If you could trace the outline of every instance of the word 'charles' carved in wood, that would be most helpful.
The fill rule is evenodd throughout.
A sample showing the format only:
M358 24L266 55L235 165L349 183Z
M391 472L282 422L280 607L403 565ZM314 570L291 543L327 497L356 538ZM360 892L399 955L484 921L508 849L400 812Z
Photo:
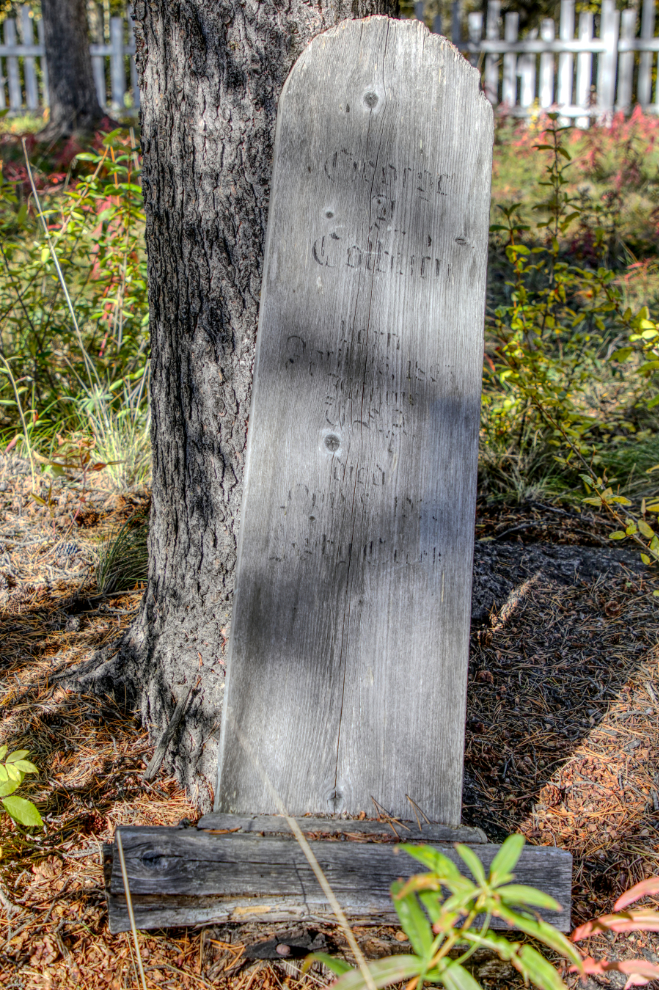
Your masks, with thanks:
M376 17L343 23L313 40L293 68L280 99L249 438L236 590L222 734L217 811L273 813L277 809L263 776L263 770L292 814L372 811L371 795L394 816L411 817L407 794L435 821L456 825L460 819L492 137L492 108L479 91L479 75L443 37L431 35L421 23Z

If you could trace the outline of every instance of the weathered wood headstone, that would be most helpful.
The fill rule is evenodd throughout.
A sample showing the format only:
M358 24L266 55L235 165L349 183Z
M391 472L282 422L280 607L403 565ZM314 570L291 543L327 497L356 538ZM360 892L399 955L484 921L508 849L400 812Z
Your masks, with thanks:
M392 814L411 818L409 796L435 821L456 825L460 820L492 140L492 109L479 90L479 75L443 37L430 34L421 23L376 17L343 23L316 38L297 61L280 98L225 704L216 809L225 812L274 813L277 809L259 771L241 745L234 726L247 738L271 782L291 814L373 811L372 796Z
M460 818L492 133L492 107L479 92L477 72L442 38L428 33L423 24L378 18L343 23L315 39L295 65L280 99L223 729L216 810L191 829L122 828L125 866L138 927L253 920L332 920L332 908L278 810L274 789L292 815L373 812L372 798L401 820L414 817L408 795L435 823L401 827L399 838L439 844L457 862L451 841L470 842L487 865L497 851L477 828L457 827ZM392 880L416 871L415 861L382 844L387 823L308 817L297 819L349 919L396 923L388 889ZM568 910L558 917L559 928L569 928L571 855L555 848L527 847L516 869L519 879L550 893ZM104 852L111 931L129 928L122 867L111 845Z

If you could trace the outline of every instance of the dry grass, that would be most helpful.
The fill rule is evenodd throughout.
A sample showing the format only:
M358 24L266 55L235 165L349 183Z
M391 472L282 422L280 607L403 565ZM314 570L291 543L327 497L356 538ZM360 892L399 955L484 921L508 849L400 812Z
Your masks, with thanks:
M0 528L1 742L30 749L42 774L24 789L39 806L47 826L42 834L25 834L3 816L0 820L0 985L9 988L137 988L138 980L130 937L108 934L100 850L119 824L173 825L196 814L174 780L160 777L148 785L140 779L153 748L136 719L113 700L79 696L62 688L58 676L116 638L138 608L141 590L96 599L92 575L95 544L133 513L144 511L149 494L110 495L97 487L82 502L75 486L62 486L44 507L29 497L30 476L0 471ZM631 576L613 582L563 587L538 580L527 585L483 629L474 631L470 680L464 821L482 826L494 841L513 831L522 831L531 843L558 844L575 857L575 921L608 909L620 890L659 870L659 659L656 648L659 617L649 580ZM148 987L224 987L236 990L310 990L329 982L319 971L301 978L294 962L271 963L249 957L249 944L269 937L278 926L221 926L200 931L177 930L139 935ZM538 507L480 512L479 535L524 538L572 542L586 523ZM369 958L405 948L392 928L355 930ZM601 938L600 950L625 955L642 953L656 960L657 936ZM492 963L482 963L477 974L486 988L517 985L511 974ZM329 951L343 951L341 936L328 926L323 932ZM75 545L75 552L63 552L62 543ZM593 542L603 539L595 528Z

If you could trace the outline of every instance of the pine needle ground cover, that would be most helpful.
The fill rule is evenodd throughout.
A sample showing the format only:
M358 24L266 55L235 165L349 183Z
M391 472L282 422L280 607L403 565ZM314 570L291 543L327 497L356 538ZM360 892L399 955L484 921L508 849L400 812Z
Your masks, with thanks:
M27 748L41 773L26 783L25 793L38 807L46 825L44 832L25 832L4 817L0 826L0 979L4 987L91 987L132 988L138 985L130 937L109 935L103 890L102 848L119 824L171 825L196 818L195 808L164 768L151 784L140 779L154 746L132 713L115 700L80 696L61 687L62 675L114 640L139 608L142 586L109 595L98 594L98 548L145 509L149 493L141 488L119 495L103 487L101 474L77 517L80 493L64 483L52 493L53 509L32 499L29 464L6 458L0 467L2 574L0 617L3 638L0 741ZM485 623L473 629L468 715L464 821L481 826L492 841L519 831L533 844L559 844L575 856L574 923L607 910L616 896L634 882L659 872L659 658L656 645L659 620L652 593L659 583L633 569L614 579L564 586L537 576L496 606ZM148 986L226 986L232 989L326 986L332 978L319 967L302 976L298 960L274 962L252 958L249 947L287 926L224 926L217 928L146 933L139 937ZM575 538L550 508L535 507L533 527L521 528L507 538L524 553L524 536L550 535L554 543ZM399 929L355 929L368 959L405 950ZM599 936L611 952L657 959L657 936ZM476 956L473 970L484 986L513 986L517 977L500 962ZM478 519L479 532L505 533L516 520L514 509L502 508L499 520L490 505ZM351 957L337 930L328 926L319 933L328 949ZM530 520L520 511L518 526Z

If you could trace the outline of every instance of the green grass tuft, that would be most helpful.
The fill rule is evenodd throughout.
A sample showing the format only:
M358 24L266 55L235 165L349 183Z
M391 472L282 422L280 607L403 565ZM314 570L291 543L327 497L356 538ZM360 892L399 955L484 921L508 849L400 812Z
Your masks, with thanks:
M132 590L136 584L146 581L148 570L148 521L142 517L127 520L113 536L102 544L98 552L95 574L99 594L111 594L115 592Z

